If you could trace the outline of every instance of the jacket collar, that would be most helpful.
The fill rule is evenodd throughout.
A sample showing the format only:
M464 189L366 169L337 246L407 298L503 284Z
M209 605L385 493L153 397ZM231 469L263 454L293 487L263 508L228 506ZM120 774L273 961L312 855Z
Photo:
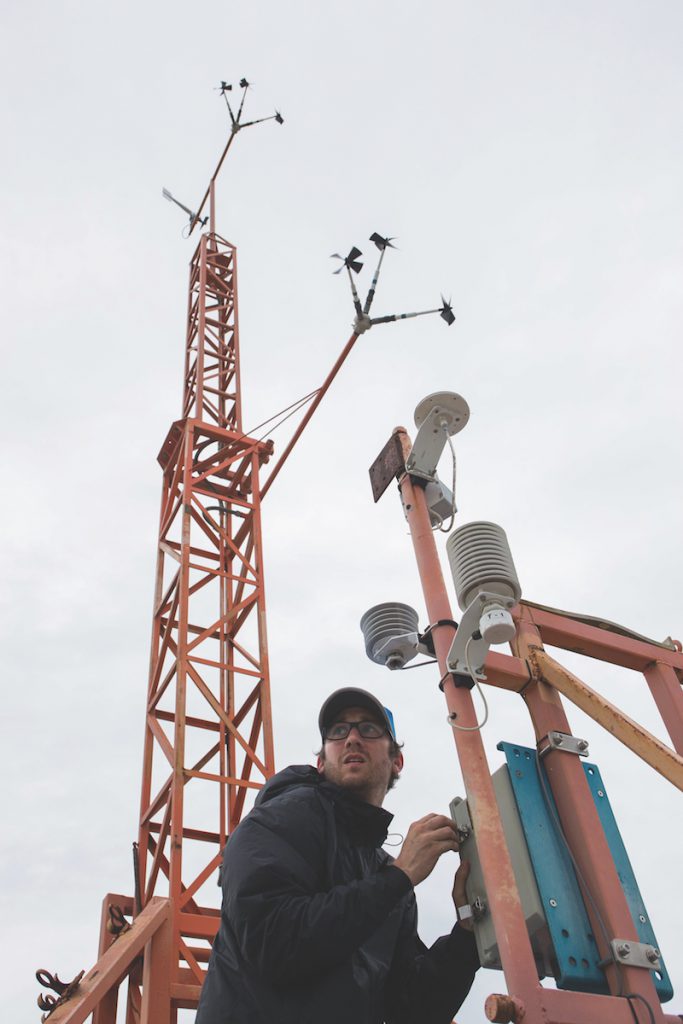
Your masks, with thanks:
M269 780L258 795L255 802L257 806L293 787L300 786L311 786L319 789L332 804L338 819L345 827L351 839L356 845L374 847L381 846L385 841L393 815L382 808L367 803L356 798L351 791L327 781L311 765L292 765L278 773Z
M345 826L352 841L359 846L379 847L385 842L393 815L384 809L358 799L351 791L322 779L320 786L321 790L332 799L338 820Z

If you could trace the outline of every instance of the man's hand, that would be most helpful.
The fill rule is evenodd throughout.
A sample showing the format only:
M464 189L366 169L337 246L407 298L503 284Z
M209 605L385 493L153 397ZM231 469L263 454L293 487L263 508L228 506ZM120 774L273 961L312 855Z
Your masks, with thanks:
M429 876L442 854L448 851L459 851L459 840L456 827L451 819L443 815L431 813L410 825L400 854L393 864L404 872L415 886Z
M453 901L457 912L462 907L468 905L468 901L466 893L466 883L470 870L470 862L464 859L456 871L452 894ZM473 931L473 921L471 917L463 920L458 916L461 927L469 931Z

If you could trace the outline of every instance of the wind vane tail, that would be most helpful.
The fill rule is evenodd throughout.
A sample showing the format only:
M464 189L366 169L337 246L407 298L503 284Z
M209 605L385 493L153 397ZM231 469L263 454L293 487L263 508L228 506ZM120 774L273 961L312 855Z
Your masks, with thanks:
M388 247L395 248L392 244L393 239L384 237L375 232L370 237L370 241L374 242L380 252L379 260L368 292L363 310L363 314L368 314L375 296L376 289L385 252Z

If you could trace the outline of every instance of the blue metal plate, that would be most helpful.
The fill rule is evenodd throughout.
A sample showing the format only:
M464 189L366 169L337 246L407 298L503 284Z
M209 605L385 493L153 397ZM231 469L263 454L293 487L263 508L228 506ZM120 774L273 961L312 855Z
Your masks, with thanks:
M559 988L600 993L608 993L603 972L598 965L599 955L571 860L553 817L557 813L549 786L545 794L539 779L536 750L501 741L497 746L505 755L512 786L557 960L556 982ZM629 906L640 941L658 945L646 911L597 766L584 763L584 769ZM660 970L651 972L659 998L663 1003L672 997L673 989L663 961Z

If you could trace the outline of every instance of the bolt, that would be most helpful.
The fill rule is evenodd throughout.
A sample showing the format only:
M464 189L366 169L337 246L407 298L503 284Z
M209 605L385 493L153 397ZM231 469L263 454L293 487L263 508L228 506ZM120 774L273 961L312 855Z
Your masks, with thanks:
M481 897L477 895L472 904L473 917L477 920L481 919L487 912L487 905L485 900Z
M645 915L641 914L639 916L639 921L640 919L641 923L646 923L646 919Z
M631 948L629 943L625 942L617 945L616 950L618 956L625 959L630 955Z
M485 1004L485 1010L486 1018L495 1024L515 1024L523 1019L525 1011L523 1003L515 997L501 994L492 994L487 997Z
M660 951L655 947L649 947L646 952L646 956L649 962L654 963L658 960L660 955Z
M578 741L578 748L583 751L587 750L589 745L587 741L582 739Z
M556 899L552 898L550 898L549 902L550 906L555 908L558 904Z
M600 788L597 792L597 795L600 797L604 797L604 793Z
M555 733L554 736L554 740L557 746L561 746L562 745L564 741L562 735Z

